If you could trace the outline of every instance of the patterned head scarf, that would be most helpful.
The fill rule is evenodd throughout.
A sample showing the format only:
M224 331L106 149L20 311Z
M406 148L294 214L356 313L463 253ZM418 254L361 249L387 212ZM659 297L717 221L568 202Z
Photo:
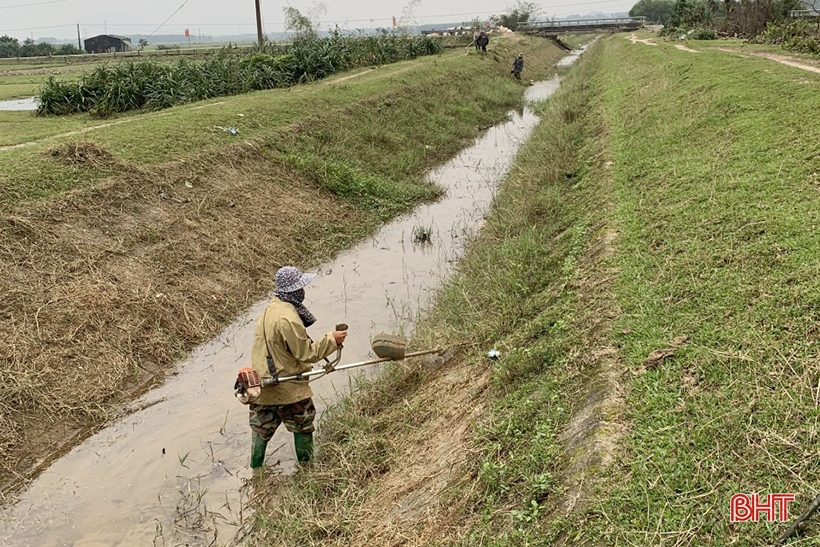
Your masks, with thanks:
M312 281L317 274L303 273L297 268L292 266L286 266L279 269L275 277L276 289L274 293L276 297L285 302L291 303L295 308L306 328L315 323L316 319L313 315L303 304L305 296L304 287Z

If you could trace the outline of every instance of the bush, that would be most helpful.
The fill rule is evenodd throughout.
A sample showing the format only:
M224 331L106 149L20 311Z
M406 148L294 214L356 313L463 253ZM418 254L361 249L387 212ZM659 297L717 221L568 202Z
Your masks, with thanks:
M687 34L687 38L695 40L713 40L717 38L716 33L713 29L701 27L692 30Z
M60 115L81 112L91 112L100 116L143 108L160 109L183 103L258 90L285 87L324 78L338 72L357 67L386 64L441 52L441 45L433 39L419 36L407 37L389 35L361 38L344 37L337 33L326 39L312 38L297 41L290 47L271 46L249 56L234 55L226 49L203 62L183 60L170 64L147 60L138 62L129 61L114 65L99 65L77 84L61 82L51 76L41 89L38 115Z
M761 33L751 41L754 43L763 43L776 45L780 45L786 49L799 52L816 54L820 53L820 36L815 25L804 20L799 19L791 22L781 24L777 23L769 23L765 31Z

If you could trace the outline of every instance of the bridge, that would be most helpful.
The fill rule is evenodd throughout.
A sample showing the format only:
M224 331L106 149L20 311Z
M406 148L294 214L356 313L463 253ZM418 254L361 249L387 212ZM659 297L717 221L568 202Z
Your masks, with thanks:
M629 17L627 18L612 18L542 21L529 21L525 23L520 23L517 30L527 34L552 38L560 35L573 34L582 34L606 32L612 32L635 31L644 26L646 17Z

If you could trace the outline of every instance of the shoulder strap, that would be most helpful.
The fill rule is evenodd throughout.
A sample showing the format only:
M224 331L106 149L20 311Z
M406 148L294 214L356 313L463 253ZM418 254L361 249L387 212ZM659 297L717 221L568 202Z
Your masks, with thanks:
M272 378L274 381L274 385L278 384L278 377L269 344L266 334L266 320L267 308L266 306L263 316L263 340L264 338L267 353L266 358L267 366Z

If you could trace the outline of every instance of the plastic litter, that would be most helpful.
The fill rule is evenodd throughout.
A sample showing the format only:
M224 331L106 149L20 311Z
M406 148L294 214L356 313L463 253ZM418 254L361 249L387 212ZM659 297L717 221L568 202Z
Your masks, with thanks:
M214 126L215 128L229 133L234 136L238 134L239 130L236 128L231 126L227 127L218 126Z
M500 356L501 355L499 351L495 349L491 349L487 354L487 358L488 358L492 360L497 360Z

